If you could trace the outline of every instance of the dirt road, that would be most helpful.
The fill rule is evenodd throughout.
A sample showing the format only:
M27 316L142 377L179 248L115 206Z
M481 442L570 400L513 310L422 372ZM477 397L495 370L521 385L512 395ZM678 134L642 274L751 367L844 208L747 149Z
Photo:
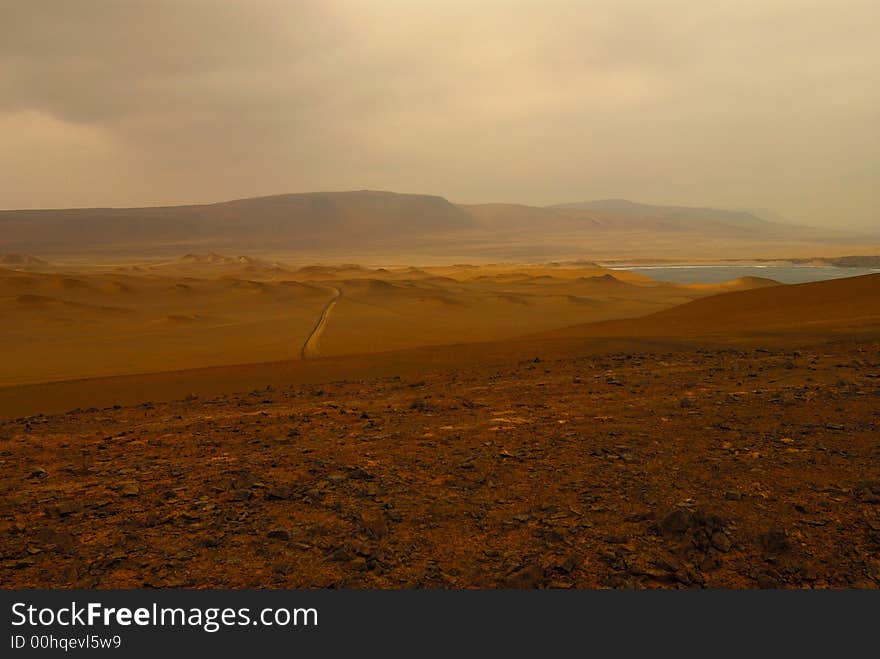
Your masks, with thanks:
M301 349L301 358L306 359L319 356L317 348L318 343L328 321L330 313L341 296L341 291L334 287L327 287L333 292L333 296L324 307L315 326L304 343Z

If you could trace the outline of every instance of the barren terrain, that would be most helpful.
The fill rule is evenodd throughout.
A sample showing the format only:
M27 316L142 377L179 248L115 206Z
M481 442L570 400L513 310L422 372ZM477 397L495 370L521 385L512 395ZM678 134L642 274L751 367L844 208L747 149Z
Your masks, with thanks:
M573 587L876 588L880 582L880 358L880 275L846 280L729 293L635 320L593 324L525 339L358 357L306 360L300 368L265 365L242 366L227 382L213 370L167 374L152 391L170 392L161 382L197 389L208 381L228 390L162 402L156 399L8 419L0 425L1 583L7 587ZM132 376L104 381L105 396L135 396L149 390L149 377ZM309 369L327 363L324 379ZM261 383L244 394L243 382Z
M377 352L422 346L493 340L590 321L641 315L734 287L744 289L774 284L766 280L748 279L711 287L661 284L622 271L611 272L593 264L468 266L424 268L403 267L319 266L295 267L258 259L207 254L193 254L166 262L102 268L30 264L37 269L0 269L0 315L5 327L1 340L0 386L292 359L319 355L332 356ZM322 312L332 303L332 319L313 334Z

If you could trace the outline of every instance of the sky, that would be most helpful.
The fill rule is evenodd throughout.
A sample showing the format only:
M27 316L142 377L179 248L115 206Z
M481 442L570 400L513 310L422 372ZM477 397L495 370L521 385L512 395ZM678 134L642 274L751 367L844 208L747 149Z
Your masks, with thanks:
M3 0L0 4L0 208L134 206L208 202L269 194L323 190L370 189L436 194L460 203L511 202L539 205L603 198L626 198L643 202L771 210L790 221L835 228L878 226L880 170L880 14L875 0L583 0L579 1L331 0L286 2L263 0Z

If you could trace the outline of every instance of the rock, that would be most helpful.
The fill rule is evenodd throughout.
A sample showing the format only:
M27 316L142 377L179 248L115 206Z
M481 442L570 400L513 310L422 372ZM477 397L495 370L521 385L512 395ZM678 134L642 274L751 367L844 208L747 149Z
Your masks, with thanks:
M692 521L692 516L688 511L678 508L668 514L660 523L660 528L663 533L667 535L682 535L690 528Z
M357 466L348 468L348 477L353 480L371 480L375 478L375 476L364 469L360 467Z
M368 557L372 555L372 551L368 543L356 538L349 542L349 548L355 555L363 557Z
M717 531L711 536L711 543L713 547L719 551L724 552L730 551L732 544L730 539L725 532Z
M733 489L729 490L725 493L725 500L738 501L743 498L743 493L737 490Z
M289 541L292 537L290 531L287 529L281 527L272 529L267 533L267 537L274 539L285 541Z
M29 474L29 478L34 479L45 478L48 474L46 470L41 467L37 467Z
M354 559L355 555L346 547L340 546L338 547L332 547L329 552L327 559L336 562L348 562Z
M363 527L367 534L376 539L380 539L384 537L388 534L388 526L384 514L378 510L367 510L362 512L361 519Z
M120 494L124 497L135 497L140 495L141 490L139 484L136 482L128 482L123 484L120 489Z
M221 545L222 540L222 536L212 536L214 535L203 538L199 544L205 548L212 549L217 547Z
M540 564L532 563L508 576L503 583L503 588L514 589L532 589L540 587L544 579L544 571Z
M568 556L565 560L557 564L556 568L566 573L571 573L582 564L583 560L581 556L576 554L573 554Z
M610 536L604 537L604 541L609 544L626 544L629 540L629 538L625 536L614 535Z
M791 547L786 530L778 527L774 527L769 530L761 538L762 545L767 552L772 553L778 553L786 551Z
M81 502L76 502L66 501L46 508L46 512L49 514L55 515L59 517L65 517L82 510L84 506Z
M770 589L778 589L781 585L779 579L773 574L763 572L758 574L756 578L758 588L763 590Z
M880 503L880 482L873 483L861 482L854 489L854 493L858 500L863 503L874 504Z
M267 489L264 495L265 499L270 500L287 500L292 498L294 493L293 488L287 487L277 486L275 487L271 487Z

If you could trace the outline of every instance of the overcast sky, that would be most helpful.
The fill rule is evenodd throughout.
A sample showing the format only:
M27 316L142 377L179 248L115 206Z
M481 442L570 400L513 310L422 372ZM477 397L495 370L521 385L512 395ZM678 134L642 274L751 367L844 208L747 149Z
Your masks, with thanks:
M365 188L438 194L458 202L509 201L539 205L617 196L647 202L772 209L793 221L830 226L879 224L877 194L880 172L880 20L877 1L696 0L468 1L443 0L272 2L261 0L75 0L2 0L0 14L0 208L144 205L212 201L274 193Z

